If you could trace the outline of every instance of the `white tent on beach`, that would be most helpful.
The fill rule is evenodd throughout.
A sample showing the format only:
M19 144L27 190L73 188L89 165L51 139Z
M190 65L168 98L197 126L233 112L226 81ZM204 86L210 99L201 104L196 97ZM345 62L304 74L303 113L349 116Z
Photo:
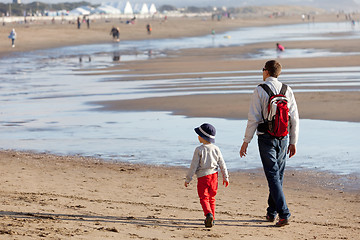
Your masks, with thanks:
M129 1L127 1L124 8L123 9L123 13L125 14L132 15L133 13L133 9Z
M152 3L149 9L149 13L152 15L156 13L157 11L157 10L154 3Z
M141 11L140 9L140 14L145 14L143 15L148 14L149 14L149 9L146 3L145 2L142 6Z
M133 14L133 9L129 1L125 2L121 1L117 1L115 2L108 2L102 3L100 7L98 7L102 9L105 11L109 11L112 13L117 13L119 12L115 12L115 9L119 10L121 12L119 13L131 15Z
M144 15L148 15L149 13L149 9L146 3L142 3L144 4L139 5L141 4L136 4L134 7L134 13Z

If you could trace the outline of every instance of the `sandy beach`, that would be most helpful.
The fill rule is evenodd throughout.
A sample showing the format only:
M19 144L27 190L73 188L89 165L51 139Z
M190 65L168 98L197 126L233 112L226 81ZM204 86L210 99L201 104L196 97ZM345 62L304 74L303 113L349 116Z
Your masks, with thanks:
M75 157L65 157L46 154L37 154L0 151L2 188L1 192L0 231L1 239L201 239L205 238L218 239L355 239L360 232L359 192L344 192L337 183L337 179L322 173L287 170L285 181L285 191L290 209L292 212L291 225L280 229L264 220L267 191L266 181L261 171L231 173L229 188L220 185L217 200L217 224L211 229L204 229L202 212L198 199L194 181L187 189L183 185L186 169L104 162L100 160Z
M356 239L360 233L360 195L357 176L337 176L322 172L287 170L284 189L292 216L289 226L279 229L264 220L268 190L266 180L261 170L241 172L230 172L230 185L227 189L220 185L217 200L217 220L214 228L204 229L202 212L197 195L195 181L187 188L182 187L186 169L173 167L128 164L74 156L58 156L45 153L33 153L2 150L0 154L1 167L0 178L1 184L0 239L7 239L236 239ZM73 45L111 42L110 31L111 26L119 24L121 31L121 39L146 39L145 20L140 20L134 25L127 25L116 22L93 22L90 29L83 28L79 30L72 24L35 23L30 25L8 24L0 28L0 56L5 58L14 52ZM273 48L273 44L260 43L247 46L211 49L197 49L169 52L167 58L157 58L147 61L128 62L109 69L129 69L128 73L175 73L192 72L196 76L207 76L201 72L248 70L261 70L265 61L236 59L234 53L254 52L261 48ZM168 111L187 116L246 119L250 94L216 95L214 108L205 108L206 104L214 99L214 94L104 102L99 103L106 110L119 110L134 111L153 110ZM342 106L359 106L360 100L359 91L352 92L296 93L301 118L360 122L360 112ZM271 19L263 18L229 20L221 22L205 21L201 19L170 19L166 22L159 20L152 20L153 31L152 38L191 36L208 34L213 28L220 32L243 26L255 26L302 22L300 16ZM281 59L284 68L330 67L347 66L359 66L360 55L347 56L290 59ZM327 41L286 42L286 47L319 48L341 51L360 52L360 47L357 40L331 40ZM14 26L19 34L15 48L11 48L7 35ZM317 16L317 21L338 21L335 15ZM100 74L92 70L90 74ZM152 80L151 76L142 80Z

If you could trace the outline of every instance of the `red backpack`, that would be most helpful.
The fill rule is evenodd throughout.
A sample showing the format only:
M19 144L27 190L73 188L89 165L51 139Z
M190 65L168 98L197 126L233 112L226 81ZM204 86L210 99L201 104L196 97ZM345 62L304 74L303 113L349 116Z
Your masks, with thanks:
M259 125L261 132L267 132L271 135L275 137L280 138L284 137L288 135L289 111L288 104L288 100L285 94L287 90L287 84L282 84L281 90L279 94L275 95L269 87L265 84L259 84L265 91L269 95L268 110L268 114L266 118L263 117L264 121L263 127Z

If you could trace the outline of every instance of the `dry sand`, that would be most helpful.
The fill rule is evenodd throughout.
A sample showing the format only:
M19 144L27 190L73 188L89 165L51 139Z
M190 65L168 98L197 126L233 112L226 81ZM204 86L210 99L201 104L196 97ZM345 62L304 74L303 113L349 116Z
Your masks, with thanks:
M104 162L95 159L6 151L0 151L1 169L1 184L0 239L199 239L203 238L218 239L357 239L360 233L360 200L358 188L353 188L359 182L356 177L341 178L317 172L287 170L284 186L289 206L292 212L291 225L280 229L264 221L267 193L266 181L261 171L231 172L230 185L227 189L220 187L217 199L217 222L213 229L204 229L202 212L198 199L194 181L188 189L182 187L186 169ZM106 42L111 41L109 34L110 28L116 22L106 23L95 22L89 29L76 30L75 25L45 24L22 25L10 25L0 28L0 54L4 57L14 51L23 51L60 46ZM200 72L212 70L229 70L262 69L263 61L254 60L250 61L226 59L235 51L255 51L260 45L253 45L246 48L207 49L172 53L178 58L156 59L145 62L132 62L119 66L138 73L185 72ZM213 110L199 112L200 107L213 98L211 94L189 98L179 97L138 100L112 103L105 106L128 110L170 110L190 116L205 116L237 118L246 118L248 96L218 95L218 107L224 111L218 116ZM222 31L238 26L265 25L264 19L252 19L221 22L207 22L200 19L170 20L165 23L155 19L152 23L154 31L152 37L176 37L209 33L211 28ZM319 106L309 106L307 95L297 94L301 117L311 118L359 121L359 113L338 107L335 112L323 107L335 102L332 94L320 93L312 95L318 101ZM319 66L358 66L359 56L281 60L284 68ZM145 31L146 20L133 25L121 25L121 39L139 39L148 37ZM352 92L347 95L337 95L345 102L357 107L360 101L358 92ZM19 36L14 49L10 48L10 41L4 37L15 26ZM302 21L297 18L266 19L266 24L276 24ZM307 43L322 47L338 48L339 42L334 41L314 42ZM349 40L346 45L349 51L359 51L359 44ZM326 16L327 20L336 20L335 16ZM314 115L320 107L324 112ZM345 182L353 182L349 186L340 184Z
M99 160L76 157L60 157L47 154L33 154L8 151L0 151L1 171L1 186L0 239L181 239L336 239L356 239L360 232L359 192L348 193L343 191L336 183L336 179L323 173L314 173L303 171L287 171L284 186L287 199L292 214L291 225L279 229L264 220L266 206L267 184L262 172L243 172L231 173L229 188L219 187L217 199L216 225L210 229L205 229L203 225L203 215L197 195L195 180L187 189L183 186L186 169L177 168L135 165L120 163L106 163Z

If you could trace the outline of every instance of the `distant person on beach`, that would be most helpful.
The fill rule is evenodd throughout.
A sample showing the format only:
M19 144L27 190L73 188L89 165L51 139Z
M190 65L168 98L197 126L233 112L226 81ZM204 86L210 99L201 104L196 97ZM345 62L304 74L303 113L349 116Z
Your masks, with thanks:
M149 24L146 25L147 33L150 35L152 31L151 25Z
M277 49L277 51L282 52L285 50L284 45L283 47L280 43L276 43Z
M14 49L15 45L15 40L17 35L15 29L12 29L12 30L9 35L8 38L10 38L12 42L12 46Z
M80 29L81 27L81 20L79 16L77 19L77 28Z
M198 179L197 188L198 194L203 211L206 218L205 221L205 227L209 228L213 226L215 217L215 197L217 193L218 185L218 171L220 167L223 179L223 185L228 186L229 182L229 177L225 162L222 156L220 149L214 144L215 140L216 129L210 124L206 123L194 129L198 136L198 141L203 144L195 149L192 161L185 180L185 187L187 187L192 179L193 175L196 174Z
M281 227L289 224L290 212L286 203L285 196L283 192L283 181L286 158L286 154L289 154L289 159L296 154L296 146L298 138L299 128L299 118L297 106L292 89L279 81L278 78L281 72L281 66L279 62L272 60L267 62L262 70L264 83L256 87L252 96L248 116L248 120L244 140L240 150L240 157L245 157L247 154L247 148L256 130L258 137L258 145L260 156L263 166L264 172L268 182L269 192L266 220L270 222L275 221L276 216L279 215L279 219L275 226ZM288 127L282 130L285 136L281 137L274 136L274 128L270 125L271 121L267 121L269 100L271 93L276 94L283 93L283 98L282 107L287 108L286 124ZM285 105L284 99L286 99L287 104Z
M117 27L115 27L113 26L110 32L110 35L112 35L114 41L120 41L119 37L120 35L120 29Z

